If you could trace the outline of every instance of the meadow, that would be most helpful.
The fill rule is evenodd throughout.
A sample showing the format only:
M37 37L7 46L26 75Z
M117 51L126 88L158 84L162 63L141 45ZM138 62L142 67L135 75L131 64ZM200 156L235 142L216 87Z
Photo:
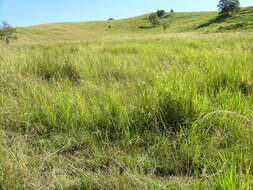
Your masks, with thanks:
M237 23L236 19L208 26L202 25L203 29L192 29L217 16L216 12L210 13L173 13L175 22L184 23L163 33L161 28L144 29L136 27L145 16L125 20L93 23L73 23L64 29L63 23L35 26L27 28L19 28L19 39L8 45L0 43L0 189L6 190L19 189L92 190L125 190L132 189L163 190L200 190L204 189L221 190L249 190L253 188L253 95L253 33L248 23L247 30L230 27L232 21ZM183 15L188 19L193 19L201 23L195 23L182 19ZM112 26L111 32L107 28L109 22ZM128 31L119 27L121 23ZM203 15L200 20L196 15Z

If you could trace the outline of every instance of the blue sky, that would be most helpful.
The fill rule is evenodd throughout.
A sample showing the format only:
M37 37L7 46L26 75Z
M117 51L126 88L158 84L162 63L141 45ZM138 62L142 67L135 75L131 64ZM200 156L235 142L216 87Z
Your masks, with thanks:
M176 11L202 11L217 10L218 0L148 0L0 0L0 19L4 19L14 26L26 26L38 24L57 22L87 21L100 20L105 20L111 17L116 18L114 19L126 18L139 15L162 9L168 10L173 9ZM253 6L253 0L241 0L241 6Z

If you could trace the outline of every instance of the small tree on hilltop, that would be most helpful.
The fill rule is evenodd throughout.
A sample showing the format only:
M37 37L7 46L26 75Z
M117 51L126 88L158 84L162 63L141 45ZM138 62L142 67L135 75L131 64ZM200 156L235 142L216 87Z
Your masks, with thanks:
M157 14L151 14L148 18L149 22L154 26L156 26L160 24L159 17L158 18Z
M6 42L6 44L9 44L10 40L15 39L17 39L16 34L16 30L10 25L5 21L1 21L2 23L2 25L0 29L0 40L2 40Z
M162 17L166 14L165 10L157 10L156 14L157 14L158 17Z
M239 0L220 0L218 5L219 11L220 9L220 14L229 15L229 13L234 12L236 12L240 10L240 4Z

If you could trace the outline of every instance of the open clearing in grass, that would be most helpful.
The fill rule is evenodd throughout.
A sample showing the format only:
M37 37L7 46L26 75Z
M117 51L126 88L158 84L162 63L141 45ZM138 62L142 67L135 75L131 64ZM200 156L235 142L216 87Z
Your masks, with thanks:
M0 160L0 189L126 189L150 189L154 190L167 189L235 189L252 189L252 181L253 127L248 122L232 114L221 113L212 115L202 120L205 115L211 112L221 110L233 111L250 119L252 118L253 68L253 32L244 32L209 34L188 33L174 34L156 34L155 29L152 33L141 34L136 33L122 34L123 38L117 35L106 36L92 40L69 41L67 38L55 44L53 34L48 41L43 42L44 33L40 34L38 42L32 43L20 40L8 46L0 45ZM27 32L33 28L21 29ZM37 26L42 30L45 26Z

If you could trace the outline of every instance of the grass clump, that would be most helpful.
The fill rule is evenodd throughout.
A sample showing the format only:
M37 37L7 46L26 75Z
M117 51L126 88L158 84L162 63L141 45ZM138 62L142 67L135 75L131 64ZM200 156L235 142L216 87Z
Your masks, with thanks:
M251 167L250 169L251 164L250 163L246 163L238 162L232 158L229 158L223 157L223 161L225 165L225 166L224 170L214 176L214 180L215 181L211 182L211 187L209 188L220 190L220 189L229 190L245 189L248 190L252 188L252 182Z
M73 57L77 54L73 53L73 50L69 49L63 50L65 49L48 49L50 50L45 50L39 55L35 55L35 58L31 60L33 61L32 65L29 65L29 69L39 76L48 81L63 80L68 80L72 82L77 82L81 79L81 75Z
M145 92L147 94L141 98L140 102L142 103L143 107L139 108L133 113L134 126L138 126L137 130L143 130L141 131L150 130L155 130L159 131L163 133L171 133L179 131L181 127L186 127L190 125L190 121L192 121L194 116L194 110L191 108L185 106L187 101L185 101L174 96L169 92L164 89L160 89L166 91L156 91L156 89L151 89ZM190 104L190 100L189 102L188 106Z

